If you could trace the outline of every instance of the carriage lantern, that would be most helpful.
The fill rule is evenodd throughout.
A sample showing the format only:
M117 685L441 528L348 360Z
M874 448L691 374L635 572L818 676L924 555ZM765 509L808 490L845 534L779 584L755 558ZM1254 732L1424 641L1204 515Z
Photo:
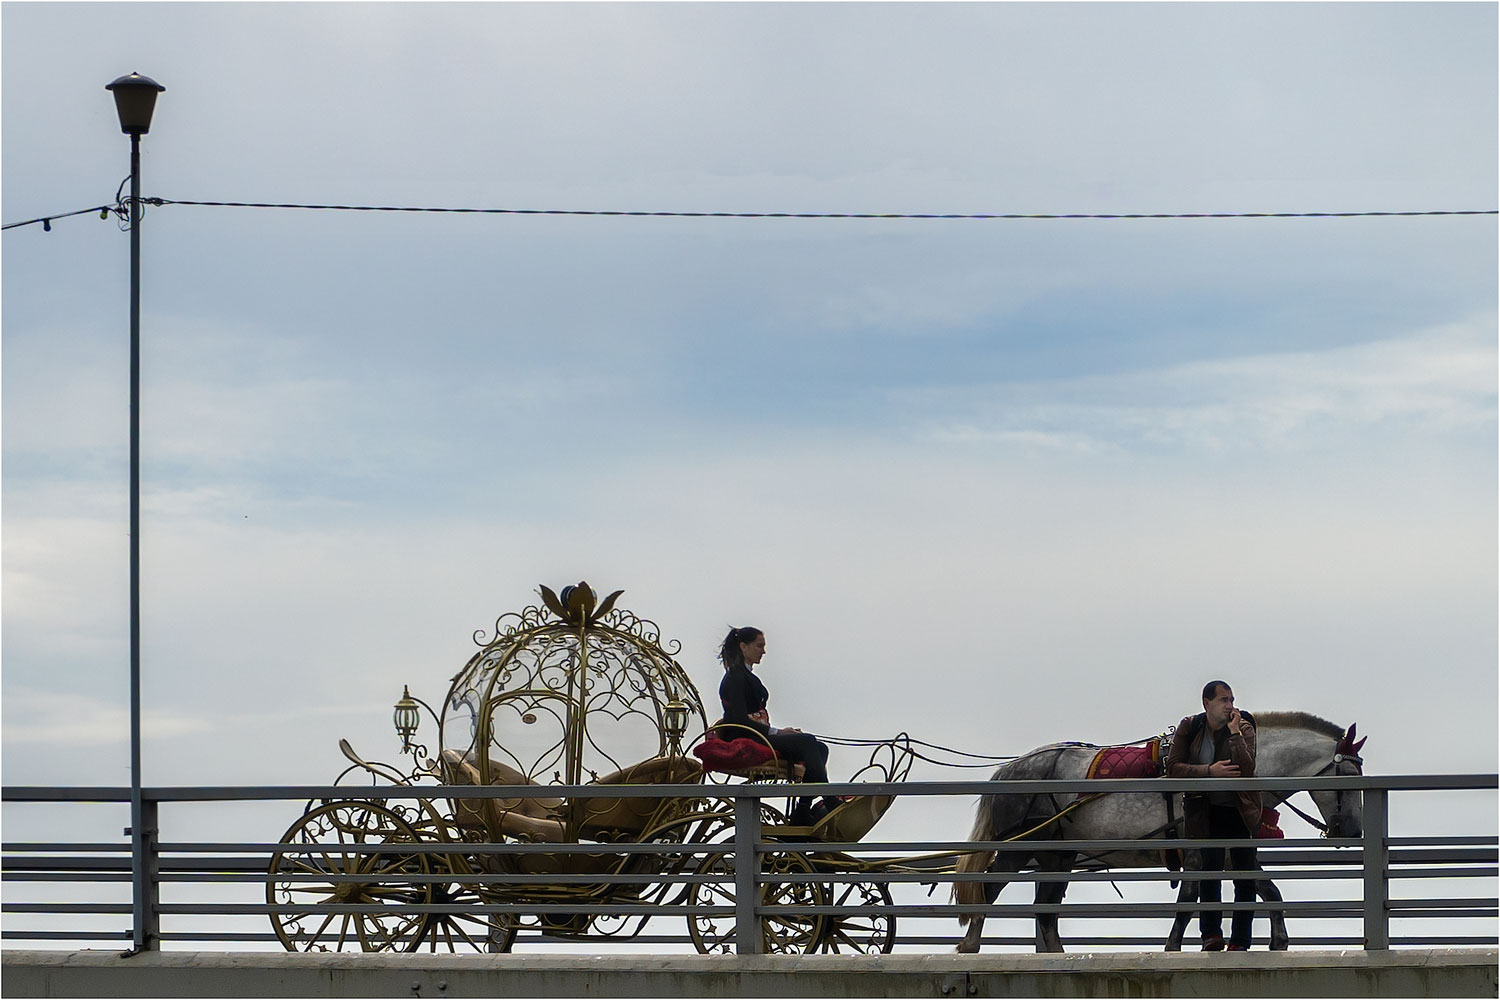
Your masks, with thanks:
M410 695L409 686L403 685L403 696L394 705L393 720L394 726L402 741L402 753L408 752L411 747L411 739L419 727L420 716L418 703Z
M680 700L673 700L663 707L663 723L666 734L674 750L680 751L681 741L690 723L691 710L689 706Z

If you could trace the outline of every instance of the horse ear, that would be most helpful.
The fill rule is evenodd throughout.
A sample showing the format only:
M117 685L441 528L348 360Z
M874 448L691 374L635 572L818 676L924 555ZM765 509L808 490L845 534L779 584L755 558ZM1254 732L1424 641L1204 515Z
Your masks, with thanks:
M1364 737L1352 745L1352 750L1355 755L1359 754L1368 737Z
M1336 753L1353 753L1354 739L1356 732L1356 724L1351 724L1343 735L1339 740L1336 749Z

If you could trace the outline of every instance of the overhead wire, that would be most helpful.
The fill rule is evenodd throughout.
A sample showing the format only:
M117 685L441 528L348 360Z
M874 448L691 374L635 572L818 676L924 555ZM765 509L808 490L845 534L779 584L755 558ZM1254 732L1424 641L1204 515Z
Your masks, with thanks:
M1073 213L753 212L713 211L548 209L329 204L194 200L153 197L140 199L144 205L383 213L464 214L638 218L890 220L923 220L940 221L963 220L1171 220L1210 219L1320 219L1464 216L1498 215L1500 210L1345 211L1277 212ZM52 221L90 212L125 213L123 202L117 198L116 204L56 214L4 225L3 230L41 223L49 230Z

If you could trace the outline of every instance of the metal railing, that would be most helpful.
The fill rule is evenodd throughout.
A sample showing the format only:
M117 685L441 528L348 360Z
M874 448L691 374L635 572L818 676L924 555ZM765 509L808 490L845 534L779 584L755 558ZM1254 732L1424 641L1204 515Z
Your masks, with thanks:
M523 942L559 940L705 949L704 933L643 933L649 917L712 923L722 936L707 943L743 954L771 950L878 950L952 947L954 922L962 913L1012 921L1049 913L1140 928L1142 921L1174 919L1182 909L1165 886L1156 902L1127 901L1121 888L1151 890L1183 875L1163 869L1005 874L1005 882L1112 884L1120 902L953 904L946 899L953 884L1001 877L954 872L953 858L969 851L1036 851L1029 843L865 839L854 843L815 842L768 834L761 821L761 801L801 793L914 797L965 797L996 792L1054 794L1225 790L1362 792L1364 833L1358 838L1257 840L1263 872L1237 873L1293 886L1333 886L1316 898L1213 905L1220 910L1280 911L1316 934L1297 933L1296 943L1381 950L1404 946L1496 946L1497 844L1494 801L1496 774L1282 778L909 782L894 783L554 786L344 786L147 788L143 793L145 869L132 865L132 833L73 842L40 835L3 843L4 921L0 939L54 948L145 940L147 948L213 945L280 949L268 918L294 910L348 925L408 914L412 922L382 941L344 934L322 943L344 948L439 948L438 935L419 943L429 921L466 916L545 925L522 935ZM361 881L356 874L321 874L333 891L322 902L272 902L267 887L272 859L286 844L190 835L236 803L367 801L431 802L441 811L457 800L539 796L700 799L719 803L733 829L710 842L610 843L400 843L401 856L437 858L461 853L473 862L462 878L417 861L379 877L398 890L383 902L350 902L336 887ZM132 789L109 787L6 787L6 827L48 830L72 822L81 808L119 815ZM1454 830L1451 812L1416 812L1422 825L1392 837L1390 797L1431 792L1465 793L1468 804L1485 799L1466 830ZM1139 931L1069 938L1074 947L1160 947L1164 935ZM650 866L568 872L555 860L577 854L658 860ZM1078 851L1162 850L1160 840L1068 842ZM393 854L390 843L324 845L346 857ZM248 821L277 832L296 814L279 810ZM514 858L550 856L553 870L526 873ZM1031 937L1001 935L983 943L1030 947ZM1434 896L1405 893L1430 882L1457 892ZM511 857L510 870L485 869L486 856ZM1235 841L1176 841L1176 847L1231 846ZM646 886L672 886L652 903L641 901ZM896 934L896 920L919 923L919 933ZM520 902L527 885L554 888ZM774 926L796 930L790 943L769 931ZM170 830L160 824L164 806L176 814ZM941 920L950 933L927 930Z

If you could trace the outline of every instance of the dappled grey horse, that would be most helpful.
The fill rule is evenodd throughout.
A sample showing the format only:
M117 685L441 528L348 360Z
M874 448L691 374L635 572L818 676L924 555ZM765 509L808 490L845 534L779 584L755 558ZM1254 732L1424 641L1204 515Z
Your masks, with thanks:
M981 796L969 840L976 841L1025 841L1036 846L1034 851L979 851L959 858L958 873L990 872L997 878L955 883L953 894L957 904L993 904L1008 880L1005 876L1023 871L1067 873L1072 871L1164 867L1162 851L1145 850L1089 853L1069 848L1069 841L1130 840L1172 837L1182 816L1180 797L1170 807L1166 793L1110 793L1085 801L1068 794L1002 793ZM1257 712L1257 777L1344 775L1361 773L1357 745L1353 743L1354 726L1346 730L1315 716L1299 712ZM997 768L991 780L1083 779L1100 747L1073 743L1044 746ZM1329 837L1358 837L1361 832L1361 795L1357 792L1310 792ZM1036 947L1039 952L1063 952L1056 913L1036 913ZM959 921L968 928L957 950L970 953L979 951L984 921L983 914L964 914ZM1067 890L1067 880L1036 883L1037 904L1060 904ZM1272 947L1284 949L1289 941L1281 912L1272 910ZM1185 870L1178 901L1185 905L1197 901L1198 885ZM1180 911L1167 949L1178 950L1191 910ZM1281 897L1269 880L1257 880L1257 892L1264 899L1279 902ZM1288 790L1266 796L1268 806L1282 801L1294 791ZM1193 867L1197 851L1186 851L1186 866ZM1181 840L1162 846L1189 847Z

